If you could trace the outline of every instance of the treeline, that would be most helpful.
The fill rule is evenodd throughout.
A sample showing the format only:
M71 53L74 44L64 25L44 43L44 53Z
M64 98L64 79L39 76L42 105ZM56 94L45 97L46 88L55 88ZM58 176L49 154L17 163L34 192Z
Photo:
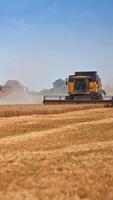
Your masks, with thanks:
M39 95L63 95L67 94L67 90L66 81L61 79L57 79L57 80L53 82L52 87L53 88L48 89L44 89L39 92Z

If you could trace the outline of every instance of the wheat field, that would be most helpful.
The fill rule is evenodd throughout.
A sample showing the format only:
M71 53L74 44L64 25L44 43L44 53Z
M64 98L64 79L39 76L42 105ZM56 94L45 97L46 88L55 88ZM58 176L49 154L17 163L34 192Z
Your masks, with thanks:
M60 105L56 106L32 105L19 105L17 106L0 106L0 200L78 200L113 200L113 108L104 108L97 105Z

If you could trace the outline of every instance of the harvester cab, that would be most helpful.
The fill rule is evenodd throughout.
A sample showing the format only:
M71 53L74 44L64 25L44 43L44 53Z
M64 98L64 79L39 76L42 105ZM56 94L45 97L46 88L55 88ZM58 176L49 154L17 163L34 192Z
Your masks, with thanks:
M80 94L86 92L90 91L89 90L89 81L90 77L86 76L70 76L69 79L69 83L68 87L69 85L68 91L69 89L69 94L73 94L71 93L75 94L79 94L80 92Z

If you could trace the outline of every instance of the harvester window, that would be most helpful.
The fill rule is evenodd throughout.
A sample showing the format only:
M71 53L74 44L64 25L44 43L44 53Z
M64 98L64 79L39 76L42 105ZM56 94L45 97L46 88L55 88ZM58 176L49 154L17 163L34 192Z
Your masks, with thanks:
M89 87L89 80L83 79L79 79L75 80L75 89L78 91L88 91Z

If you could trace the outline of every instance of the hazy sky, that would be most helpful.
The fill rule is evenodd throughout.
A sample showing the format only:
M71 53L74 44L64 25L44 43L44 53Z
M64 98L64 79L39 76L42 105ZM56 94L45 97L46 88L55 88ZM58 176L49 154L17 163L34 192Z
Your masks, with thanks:
M78 70L98 70L103 80L104 84L113 83L113 0L0 0L0 83L3 84L9 79L16 79L21 81L25 85L32 89L39 90L43 88L50 87L53 81L58 78L64 78Z

